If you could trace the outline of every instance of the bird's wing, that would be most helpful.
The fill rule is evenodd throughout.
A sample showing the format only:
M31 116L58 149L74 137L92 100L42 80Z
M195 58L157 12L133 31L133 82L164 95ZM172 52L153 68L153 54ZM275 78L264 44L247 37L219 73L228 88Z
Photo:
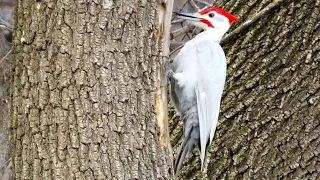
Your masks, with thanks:
M197 78L195 90L196 94L197 102L197 106L199 118L200 134L200 150L201 165L203 166L206 150L207 144L210 144L213 138L217 124L220 106L220 103L225 81L226 73L226 62L224 53L222 49L219 44L211 41L203 41L198 43L197 48L196 54L197 68Z

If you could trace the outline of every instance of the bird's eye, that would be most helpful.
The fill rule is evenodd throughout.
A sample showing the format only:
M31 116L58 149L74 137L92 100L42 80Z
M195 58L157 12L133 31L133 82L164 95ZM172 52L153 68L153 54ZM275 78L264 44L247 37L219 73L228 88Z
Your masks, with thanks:
M214 16L214 13L210 13L208 16L211 18L215 17Z

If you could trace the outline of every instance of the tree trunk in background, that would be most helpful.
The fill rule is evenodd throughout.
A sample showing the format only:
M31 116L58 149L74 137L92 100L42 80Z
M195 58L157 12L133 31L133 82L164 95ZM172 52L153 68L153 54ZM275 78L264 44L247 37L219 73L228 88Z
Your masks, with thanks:
M16 3L16 9L14 43L14 65L12 91L12 110L11 115L12 155L15 179L166 179L170 178L171 154L167 147L159 146L158 137L159 132L153 106L157 74L162 59L162 41L159 36L159 22L158 2L125 0L117 1L106 0L102 2L92 1L75 2L65 1L51 1L40 2L20 0Z
M227 81L224 93L218 127L210 152L207 174L207 179L320 179L320 76L320 0L292 0L286 1L256 22L247 29L223 46L228 60L228 70ZM241 22L234 24L238 26L250 18L273 1L261 0L252 0L248 1L238 0L225 0L221 2L224 8L241 17ZM182 179L196 179L200 177L200 164L198 156L194 156L185 164L189 167L183 169ZM172 145L176 145L179 138L175 138Z

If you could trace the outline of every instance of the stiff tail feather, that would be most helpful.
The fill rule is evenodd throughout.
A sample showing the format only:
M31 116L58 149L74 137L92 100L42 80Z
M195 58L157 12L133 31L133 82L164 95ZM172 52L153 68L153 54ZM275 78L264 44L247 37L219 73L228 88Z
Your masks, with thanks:
M179 176L180 170L184 160L188 154L192 153L194 147L194 143L195 143L193 138L191 138L192 128L189 132L188 136L186 137L180 147L175 159L174 168L176 178L177 177Z

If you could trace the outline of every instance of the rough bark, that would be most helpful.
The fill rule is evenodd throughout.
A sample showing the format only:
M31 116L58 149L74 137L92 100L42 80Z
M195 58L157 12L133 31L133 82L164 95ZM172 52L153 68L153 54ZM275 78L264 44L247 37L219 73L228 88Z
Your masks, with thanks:
M181 179L197 179L205 177L209 179L320 179L320 87L320 0L287 0L227 42L223 47L228 60L228 71L226 87L224 92L218 128L210 152L207 173L200 174L200 164L198 155L193 156L185 164ZM232 29L253 18L255 14L272 2L267 0L252 0L248 1L238 0L220 1L224 8L241 17L241 22L236 23ZM181 133L175 118L170 125L174 136L172 144L176 149Z
M12 155L15 179L166 179L170 177L171 156L168 146L160 146L158 140L159 129L157 123L153 105L156 91L157 71L160 66L163 45L159 29L159 2L149 1L118 0L90 1L56 1L52 0L35 2L30 0L19 0L16 5L16 10L14 40L14 66L12 88L12 105L11 117Z

